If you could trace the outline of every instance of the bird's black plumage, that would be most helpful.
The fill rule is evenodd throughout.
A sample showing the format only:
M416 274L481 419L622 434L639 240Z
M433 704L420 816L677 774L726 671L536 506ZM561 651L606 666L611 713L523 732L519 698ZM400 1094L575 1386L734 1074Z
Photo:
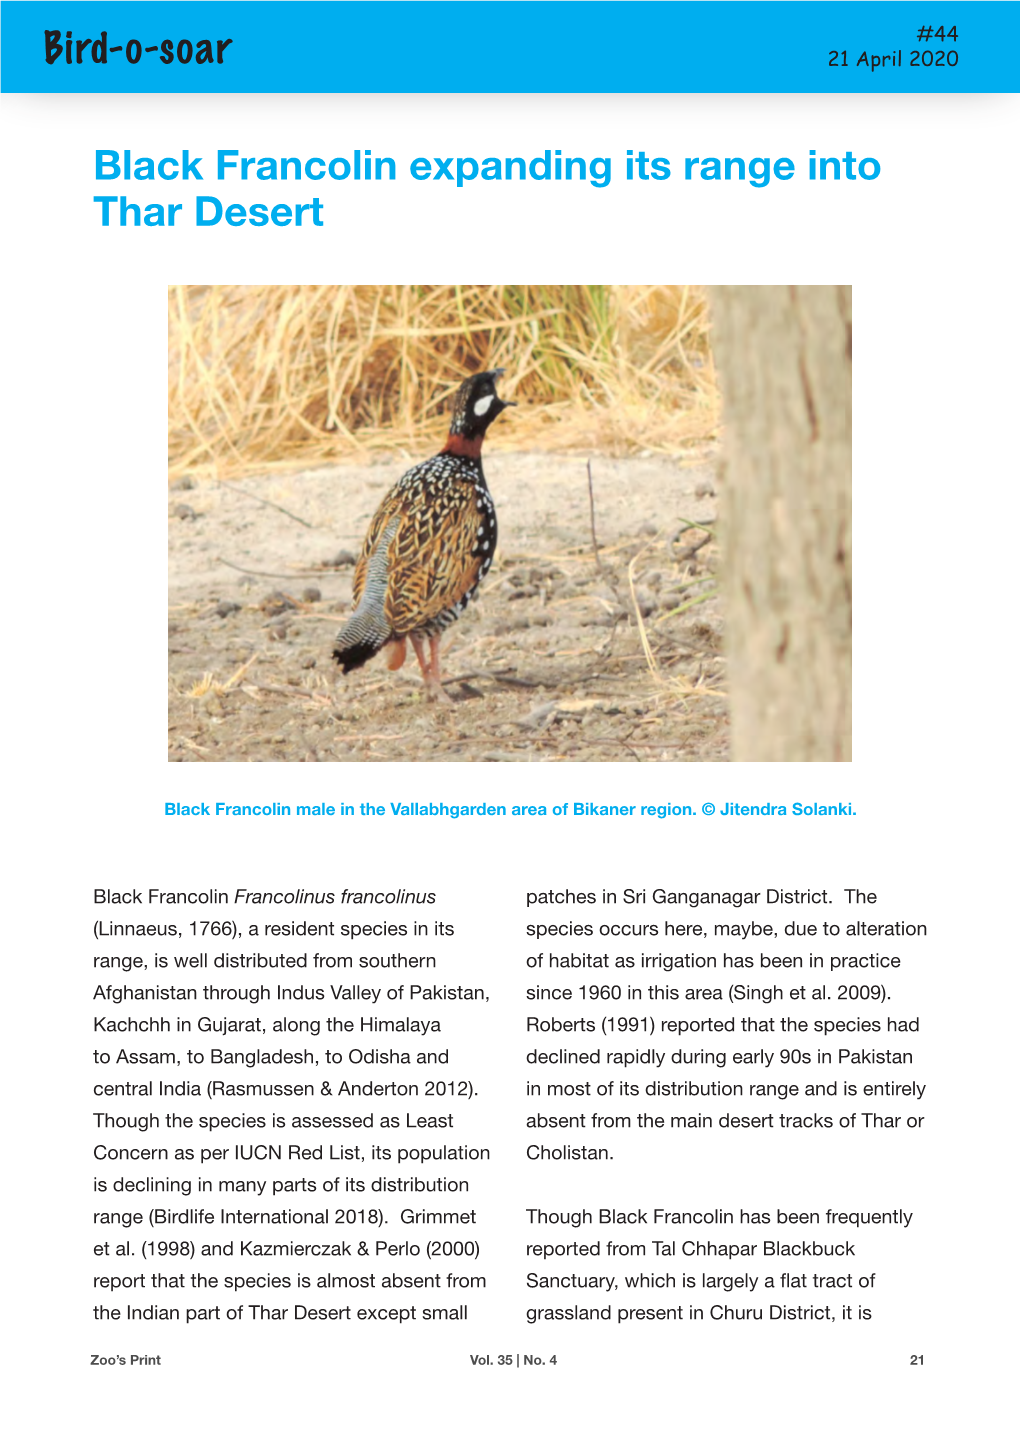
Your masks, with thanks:
M482 469L481 448L488 426L509 404L495 394L500 370L470 376L456 392L449 434L443 451L409 470L385 497L370 524L355 570L353 593L355 609L337 636L333 655L346 673L360 666L387 645L393 647L390 666L402 665L408 637L413 644L431 698L443 696L439 679L438 640L440 633L461 615L491 565L497 538L496 512ZM426 661L424 641L429 640L430 656Z

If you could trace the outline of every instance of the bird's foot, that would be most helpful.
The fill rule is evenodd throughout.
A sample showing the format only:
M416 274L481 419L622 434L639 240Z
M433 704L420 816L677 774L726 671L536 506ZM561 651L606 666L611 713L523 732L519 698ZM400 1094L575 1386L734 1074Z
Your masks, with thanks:
M431 703L438 703L445 706L451 706L455 704L452 699L446 692L438 678L429 675L425 677L426 699Z
M448 705L454 704L443 688L440 679L439 648L439 636L429 637L429 653L426 657L425 638L412 632L411 640L420 667L428 701Z

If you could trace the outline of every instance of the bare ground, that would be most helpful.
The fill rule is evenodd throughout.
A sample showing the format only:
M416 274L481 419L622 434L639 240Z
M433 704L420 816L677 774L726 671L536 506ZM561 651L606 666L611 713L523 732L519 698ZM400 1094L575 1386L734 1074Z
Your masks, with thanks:
M481 593L443 640L443 675L453 706L427 704L414 658L393 674L378 661L344 678L330 658L333 637L349 607L354 559L371 513L410 461L400 456L312 471L269 475L227 485L213 481L178 482L169 497L169 759L173 761L727 761L728 733L719 601L712 593L718 552L713 538L688 522L712 524L717 510L715 468L656 457L592 460L600 565L593 555L585 458L498 452L486 458L486 473L499 516L499 550Z

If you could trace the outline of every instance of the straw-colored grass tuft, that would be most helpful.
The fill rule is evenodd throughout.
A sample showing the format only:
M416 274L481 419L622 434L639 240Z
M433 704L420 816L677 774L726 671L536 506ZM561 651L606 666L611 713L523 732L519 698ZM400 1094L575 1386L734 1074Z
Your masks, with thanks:
M440 445L451 395L463 377L478 370L506 367L501 391L519 404L511 426L495 428L490 444L515 449L592 449L615 455L653 451L674 453L710 442L718 426L718 396L709 348L706 298L701 287L513 286L178 286L169 292L169 467L171 479L187 472L218 477L327 463L373 449L403 449L412 454Z

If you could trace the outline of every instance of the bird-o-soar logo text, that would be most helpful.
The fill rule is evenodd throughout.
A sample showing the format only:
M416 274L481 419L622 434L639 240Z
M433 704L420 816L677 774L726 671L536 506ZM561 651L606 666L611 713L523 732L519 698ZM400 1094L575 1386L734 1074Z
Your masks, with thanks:
M107 65L113 57L126 59L129 64L136 65L144 56L155 55L164 64L224 64L224 52L233 44L233 39L164 39L148 46L135 37L122 44L110 45L107 30L101 31L99 37L74 38L72 31L44 30L45 62L50 66L62 60L67 65L80 65L89 61L95 64Z

